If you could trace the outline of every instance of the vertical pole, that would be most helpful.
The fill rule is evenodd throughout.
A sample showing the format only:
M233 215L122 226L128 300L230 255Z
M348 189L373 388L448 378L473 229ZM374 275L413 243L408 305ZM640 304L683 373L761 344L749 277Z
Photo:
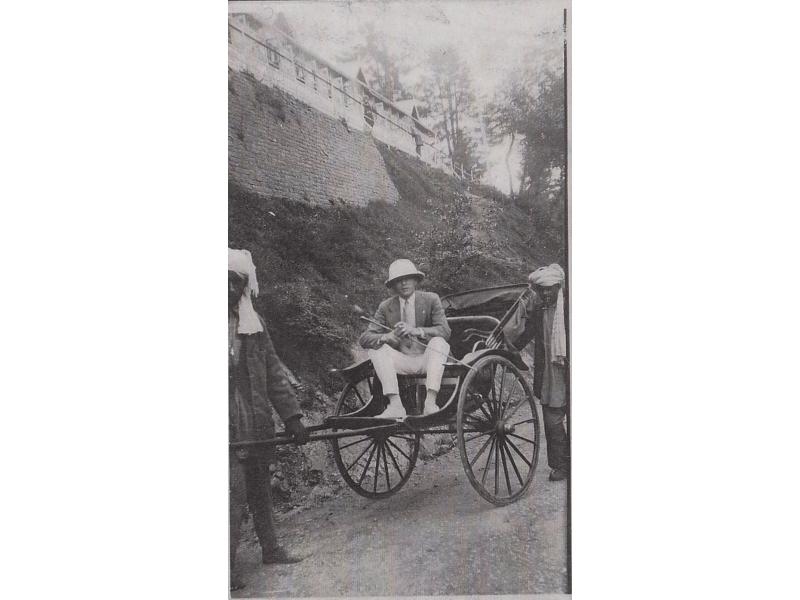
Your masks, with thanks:
M566 292L564 298L567 363L565 376L567 404L567 434L571 460L571 438L572 424L571 401L571 343L570 336L571 324L570 301L571 292L570 277L570 215L569 192L570 185L569 170L569 90L568 53L568 13L566 7L563 11L563 31L564 35L563 48L564 106L564 204L564 224L565 272ZM567 594L571 593L571 476L567 482L567 541L566 545L567 573Z

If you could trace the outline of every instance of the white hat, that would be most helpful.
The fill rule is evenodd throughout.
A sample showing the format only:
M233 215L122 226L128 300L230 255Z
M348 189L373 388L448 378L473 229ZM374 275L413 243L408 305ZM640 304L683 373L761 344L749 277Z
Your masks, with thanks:
M385 283L388 288L398 279L410 276L415 276L420 279L424 278L425 274L417 270L413 262L407 259L398 259L391 264L389 268L389 276Z

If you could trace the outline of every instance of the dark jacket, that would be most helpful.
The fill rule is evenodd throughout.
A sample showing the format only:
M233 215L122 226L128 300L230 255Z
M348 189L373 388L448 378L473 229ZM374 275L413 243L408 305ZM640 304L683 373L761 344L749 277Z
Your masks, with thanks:
M503 329L505 339L510 348L519 351L525 348L529 343L533 342L533 355L534 359L533 378L533 391L537 399L541 397L543 377L545 364L545 352L543 340L543 312L544 308L540 298L533 292L528 297L527 302L519 304L511 318Z
M428 340L434 337L441 337L448 341L451 333L439 296L435 293L416 290L414 303L415 307L415 318L417 327L422 328ZM400 300L398 296L392 296L380 304L373 318L374 321L391 328L401 320ZM360 345L367 349L376 349L381 346L380 337L389 331L373 324L369 324L368 328L359 338Z
M263 332L247 335L235 333L229 357L229 436L230 442L256 440L274 437L275 429L270 404L284 422L296 415L302 414L294 392L285 374L283 366L276 353L273 344L265 326ZM236 327L235 317L229 317L229 327ZM262 449L263 454L271 456L271 452Z

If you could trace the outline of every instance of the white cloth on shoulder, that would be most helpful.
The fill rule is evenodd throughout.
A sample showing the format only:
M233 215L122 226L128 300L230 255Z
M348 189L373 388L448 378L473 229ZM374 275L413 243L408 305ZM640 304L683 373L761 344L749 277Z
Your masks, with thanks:
M247 283L238 305L239 322L237 332L241 334L252 334L265 331L253 306L251 297L257 297L259 291L255 266L252 259L251 254L248 250L228 248L228 269L246 277Z
M566 338L563 289L565 280L565 274L561 266L556 263L554 263L546 267L542 267L533 272L529 277L529 281L533 284L543 287L550 287L554 285L560 285L559 289L555 309L551 334L551 351L553 363L566 358Z

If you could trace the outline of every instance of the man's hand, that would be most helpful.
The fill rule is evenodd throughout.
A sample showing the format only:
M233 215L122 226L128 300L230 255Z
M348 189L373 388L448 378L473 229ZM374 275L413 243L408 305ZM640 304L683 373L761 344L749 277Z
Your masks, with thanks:
M423 329L419 327L414 328L410 328L405 322L401 321L395 324L394 333L401 337L408 337L410 336L422 338L426 336Z
M401 342L400 338L393 332L386 333L381 336L380 340L382 344L387 344L391 347L396 349L400 346Z
M292 417L285 422L286 431L292 435L293 439L296 444L305 444L308 440L309 435L305 427L301 421L301 417L298 415Z
M410 329L406 323L402 321L400 321L395 324L393 333L400 337L406 337Z

